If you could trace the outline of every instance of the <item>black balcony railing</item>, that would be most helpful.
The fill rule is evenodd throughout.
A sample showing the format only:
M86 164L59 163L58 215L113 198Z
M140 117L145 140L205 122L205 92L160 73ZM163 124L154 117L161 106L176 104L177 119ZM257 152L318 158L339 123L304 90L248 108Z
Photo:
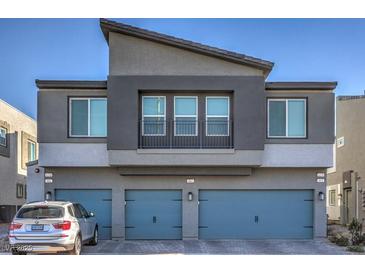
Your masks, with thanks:
M221 148L233 148L233 124L232 120L228 120L224 117L219 117L209 118L206 120L195 120L194 118L184 117L177 118L176 120L165 120L155 117L146 117L145 119L139 121L139 148L161 148L165 149L174 148L189 148L198 149Z

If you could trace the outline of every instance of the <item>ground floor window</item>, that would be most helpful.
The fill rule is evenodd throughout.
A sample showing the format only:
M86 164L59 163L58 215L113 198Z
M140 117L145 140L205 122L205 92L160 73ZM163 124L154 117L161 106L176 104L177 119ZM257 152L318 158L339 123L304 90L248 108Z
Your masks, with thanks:
M23 198L24 196L24 186L21 184L17 184L16 187L16 197L19 198Z
M329 190L329 205L331 206L335 206L336 202L336 190Z

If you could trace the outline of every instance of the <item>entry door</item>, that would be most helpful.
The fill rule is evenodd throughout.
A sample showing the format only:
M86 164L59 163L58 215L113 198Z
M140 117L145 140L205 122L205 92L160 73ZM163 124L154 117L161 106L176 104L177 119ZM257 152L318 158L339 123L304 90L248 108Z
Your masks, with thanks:
M101 239L111 239L111 225L112 203L112 191L109 189L57 189L55 194L56 200L62 200L74 202L79 203L89 212L93 212L97 221L98 225L99 237Z
M126 208L125 209L125 219L126 225L125 229L126 239L130 240L133 239L182 239L182 193L178 190L127 190L125 193Z
M301 190L297 191L287 190L255 190L251 191L235 190L202 190L199 194L199 238L204 239L273 239L278 238L282 239L286 238L293 239L312 238L313 234L313 192L310 190Z
M354 209L352 195L352 190L350 189L346 189L345 192L345 201L346 219L346 223L349 224L352 220L354 217Z

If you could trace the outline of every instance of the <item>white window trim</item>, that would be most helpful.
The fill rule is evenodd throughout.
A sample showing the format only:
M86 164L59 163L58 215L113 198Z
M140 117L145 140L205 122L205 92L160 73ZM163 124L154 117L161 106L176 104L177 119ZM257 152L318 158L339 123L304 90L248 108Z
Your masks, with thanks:
M198 136L198 97L196 96L174 96L174 136ZM187 99L185 98L195 99L196 105L196 114L194 115L176 115L176 99L178 99L180 98ZM176 118L195 118L195 125L196 123L195 130L195 134L176 134Z
M27 140L28 150L28 161L34 161L36 160L36 143L30 140ZM34 145L34 159L32 160L29 158L29 153L30 145Z
M7 145L7 129L3 127L0 127L0 130L3 130L5 133L5 143L3 144L0 143L0 146L6 147Z
M206 136L230 136L230 97L228 96L206 96L205 103L205 118L206 123L205 126ZM211 99L223 99L221 98L226 98L228 102L228 111L227 115L208 115L208 100ZM227 118L227 134L208 134L208 118Z
M166 96L142 96L142 136L166 136L166 104L167 104L166 100ZM144 112L144 98L164 98L164 114L162 115L159 114L155 115L145 115ZM159 118L163 117L163 134L145 134L144 131L144 118L146 117L150 117Z
M267 134L268 138L307 138L307 99L301 98L285 98L287 99L279 98L270 98L269 100L268 98L267 109ZM288 102L290 101L303 101L304 103L304 135L302 136L289 136L288 133ZM278 101L285 102L286 108L286 121L285 136L274 136L270 135L270 102L273 101Z
M107 133L106 135L91 135L90 132L90 122L91 118L90 111L90 102L91 100L95 100L106 101L106 105L107 103L107 98L105 97L71 97L69 101L69 136L72 137L79 137L86 138L84 137L91 138L102 138L107 137ZM72 134L72 101L88 101L88 134L86 135L78 135Z
M329 206L336 206L336 191L335 189L330 189L328 194L329 196L329 200L328 198L329 202ZM335 202L331 203L331 193L333 192L335 193L334 196L335 196L334 201Z

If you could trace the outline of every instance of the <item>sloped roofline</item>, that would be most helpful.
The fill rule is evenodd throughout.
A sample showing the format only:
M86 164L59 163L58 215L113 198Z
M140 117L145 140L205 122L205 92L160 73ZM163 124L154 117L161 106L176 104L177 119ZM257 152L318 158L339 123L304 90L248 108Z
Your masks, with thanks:
M264 71L265 77L269 74L274 66L273 62L268 61L242 54L214 47L209 46L191 41L178 38L171 36L148 30L117 22L105 19L100 19L100 26L106 40L109 44L109 33L114 32L139 38L144 39L190 51L225 60L231 62L256 68Z

